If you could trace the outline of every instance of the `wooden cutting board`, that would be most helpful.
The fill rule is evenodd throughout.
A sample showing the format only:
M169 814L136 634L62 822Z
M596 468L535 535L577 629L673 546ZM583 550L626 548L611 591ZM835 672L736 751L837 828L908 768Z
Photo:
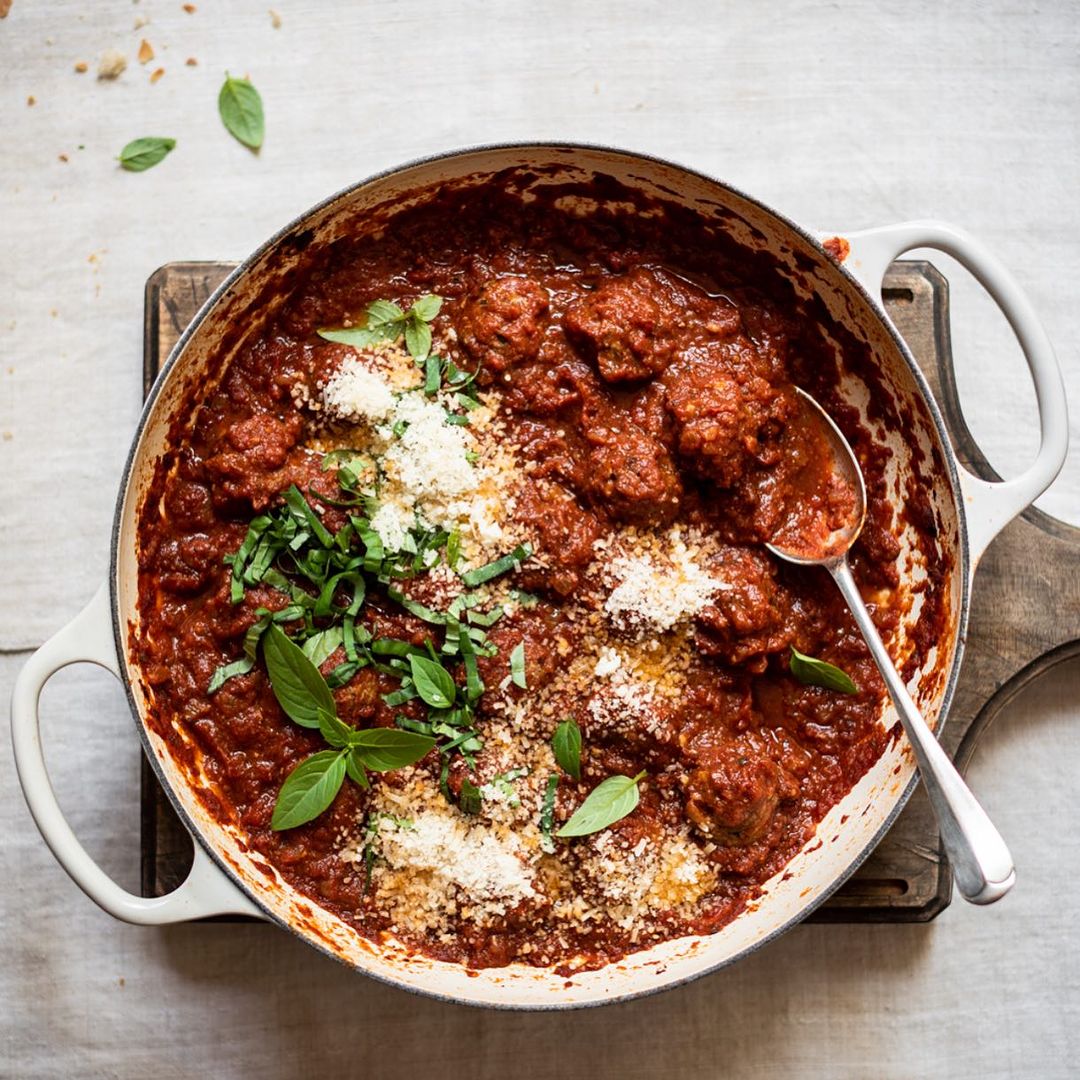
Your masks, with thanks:
M966 652L953 706L941 740L963 770L968 765L982 732L1022 688L1050 667L1080 653L1080 529L1064 524L1036 510L1029 510L994 541L979 567L975 580ZM926 796L920 787L878 848L849 880L809 919L824 922L917 922L933 920L951 901L952 877ZM948 281L927 261L899 261L887 273L883 290L885 307L919 362L942 406L961 459L986 479L998 479L967 429L957 395L949 333ZM150 277L145 292L144 395L181 333L234 264L215 262L178 262L166 264ZM141 831L142 894L149 897L169 893L183 881L192 863L192 843L145 759L142 766Z

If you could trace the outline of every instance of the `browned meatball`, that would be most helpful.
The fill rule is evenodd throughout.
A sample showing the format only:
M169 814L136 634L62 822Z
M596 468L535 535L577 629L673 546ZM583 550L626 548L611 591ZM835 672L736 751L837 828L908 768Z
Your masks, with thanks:
M282 484L280 471L288 459L290 450L296 445L303 427L303 419L299 413L292 413L283 421L267 413L259 413L231 425L226 434L228 448L209 458L205 464L206 474L215 481L213 494L215 503L232 500L247 500L256 509L262 509L288 483Z
M649 378L663 371L673 357L672 321L678 312L663 287L651 271L639 268L598 288L595 292L577 301L567 309L563 324L568 337L587 358L597 363L601 377L609 382L631 382Z
M605 508L616 520L644 526L669 525L678 514L682 486L671 458L662 445L639 429L631 430L624 427L617 440L591 449L588 457L587 492L592 500Z
M520 578L524 589L549 592L562 596L568 595L577 587L583 570L592 561L594 544L603 532L603 524L594 513L580 506L576 498L565 488L558 484L547 482L528 482L516 497L515 519L528 526L538 540L538 556L523 563Z
M772 464L778 458L777 441L794 406L790 393L772 386L763 375L753 347L746 339L689 348L670 369L666 380L668 408L676 424L678 449L700 474L723 487L732 487L743 477L751 463Z
M793 635L788 626L792 602L790 595L776 580L775 565L767 554L757 549L729 547L709 568L709 572L724 582L725 587L716 592L710 604L701 610L696 617L695 644L700 652L720 658L731 665L750 662L753 670L764 670L768 654L783 650L790 644Z
M510 367L535 359L539 351L549 307L548 294L542 286L528 278L512 276L488 281L476 296L465 301L456 319L456 326L462 345L473 358L491 371L502 372Z
M710 840L725 846L739 846L752 843L764 835L785 792L780 770L773 761L736 742L720 742L708 748L710 752L701 757L699 766L690 773L684 785L686 797L686 814L695 828Z

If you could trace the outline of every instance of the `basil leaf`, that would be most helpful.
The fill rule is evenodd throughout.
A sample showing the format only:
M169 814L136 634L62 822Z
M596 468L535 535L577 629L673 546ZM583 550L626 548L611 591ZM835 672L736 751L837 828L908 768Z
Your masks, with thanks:
M365 664L367 660L363 662L355 661L346 661L334 668L326 678L327 686L331 689L336 689L346 685Z
M491 580L515 568L522 561L532 555L532 548L530 544L519 545L511 552L483 566L466 572L460 575L462 581L467 587L472 588Z
M254 668L254 662L245 658L218 667L213 673L210 682L207 687L207 694L212 696L227 681L232 678L249 673Z
M372 302L366 310L366 326L370 329L389 327L396 323L402 322L405 318L405 313L399 305L390 301L380 299Z
M541 838L541 850L549 854L554 854L556 847L553 836L554 810L559 778L557 774L551 774L548 780L542 804L540 820Z
M475 647L467 629L465 633L460 633L460 624L458 624L459 629L458 642L459 648L464 664L466 675L466 700L471 704L475 704L480 698L484 692L484 684L479 674Z
M318 710L322 709L336 716L336 707L330 690L317 668L276 624L272 624L263 638L263 654L274 694L285 713L297 724L309 728L319 728Z
M337 750L325 750L310 756L292 770L280 789L271 820L271 828L276 831L290 829L310 821L317 817L330 806L342 785L346 770L345 752Z
M429 358L432 345L432 332L430 327L427 323L417 319L411 318L406 322L404 332L406 347L411 356L415 359L422 362Z
M510 660L511 677L514 684L520 688L527 689L525 665L525 652L524 641L522 641L511 651Z
M342 644L343 632L339 625L317 633L306 640L301 648L303 653L316 667L320 667Z
M552 738L552 747L555 758L560 768L576 781L580 781L580 759L582 740L580 729L574 719L568 718L558 724Z
M634 777L616 775L607 778L594 788L568 821L555 835L564 838L584 836L600 831L627 816L638 806L639 798L638 782L647 774L643 771Z
M441 380L440 362L438 357L433 354L428 354L425 363L425 376L424 393L428 396L432 396L436 394L440 388Z
M339 343L361 349L383 339L383 334L365 328L355 327L333 329L327 328L317 330L318 335L324 339L332 342Z
M318 724L320 732L325 740L331 747L338 748L349 746L357 733L354 729L339 719L335 714L324 709L318 709Z
M482 805L482 796L478 787L466 776L462 782L459 794L458 805L464 813L474 815L479 813Z
M409 313L419 320L430 322L436 317L440 310L443 302L441 297L433 294L426 294L418 299L412 306Z
M176 139L162 137L142 137L132 141L123 147L117 159L124 170L136 172L144 171L161 162L176 145Z
M806 685L813 685L849 694L859 693L859 688L849 676L839 668L827 662L802 654L791 645L791 655L789 663L791 674L800 682Z
M440 664L426 657L414 655L409 655L409 661L413 682L417 692L424 702L433 708L446 709L453 705L457 688L450 673Z
M350 732L349 741L353 755L367 768L376 771L388 771L410 765L426 756L435 745L435 738L396 728L375 728L366 730Z
M368 789L370 785L362 758L357 748L351 748L346 757L346 774L363 789Z
M253 150L259 150L264 140L264 115L261 97L249 79L232 77L226 74L226 79L219 93L218 104L219 114L226 129L240 142Z

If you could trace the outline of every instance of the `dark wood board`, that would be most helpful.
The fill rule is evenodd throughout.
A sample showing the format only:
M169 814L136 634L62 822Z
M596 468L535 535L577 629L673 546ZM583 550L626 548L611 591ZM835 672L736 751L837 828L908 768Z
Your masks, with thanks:
M941 740L963 769L969 762L981 733L1020 690L1047 668L1080 653L1080 531L1032 509L1008 526L987 552L976 574L966 652L953 706ZM930 806L920 787L887 836L858 871L810 919L823 922L924 922L934 918L951 903L952 871L942 852ZM886 309L912 350L941 403L962 460L986 479L997 479L968 430L957 395L949 333L948 283L928 261L899 261L890 268L882 291ZM144 394L179 336L233 264L216 262L174 262L160 268L148 280L145 297ZM141 864L143 896L165 895L183 882L192 862L192 843L146 762L142 762Z

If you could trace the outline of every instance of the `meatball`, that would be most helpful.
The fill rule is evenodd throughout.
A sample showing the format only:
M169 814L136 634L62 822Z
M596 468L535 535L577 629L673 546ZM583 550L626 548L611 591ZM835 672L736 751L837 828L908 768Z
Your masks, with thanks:
M456 327L461 343L471 357L492 371L500 373L513 366L535 359L539 351L549 307L548 293L540 284L526 277L508 276L487 282L476 296L466 300L456 320Z
M703 755L697 768L690 772L684 785L687 816L694 827L708 839L725 846L740 846L753 843L765 834L785 792L779 767L770 759L735 742L720 742L708 748L709 752Z
M678 514L682 485L670 456L662 445L639 429L623 428L616 441L593 448L588 455L587 493L591 499L609 512L616 520L643 526L669 525Z
M786 649L793 637L790 621L792 598L776 580L775 565L764 552L749 548L728 548L708 570L726 584L714 594L710 603L696 615L695 645L701 653L717 657L730 664L736 665L750 662L752 670L764 670L768 654Z
M205 464L206 472L216 483L213 493L215 502L238 500L248 501L256 510L264 508L283 487L281 471L300 436L304 421L299 413L292 413L283 421L268 413L259 413L233 424L224 435L228 447L208 459Z
M726 489L738 484L752 463L773 464L779 458L778 439L794 407L794 393L773 387L764 376L753 346L744 338L730 342L712 343L687 349L669 371L666 402L676 426L678 450L701 475Z
M640 381L662 372L672 359L674 346L672 336L678 310L653 272L643 269L639 269L600 287L593 293L577 301L567 309L563 323L566 334L587 359L595 361L603 380L614 383Z
M558 484L543 481L527 483L516 497L515 519L527 526L538 538L539 558L527 560L522 567L520 578L523 587L528 590L550 592L559 597L569 595L579 584L582 572L593 559L594 544L603 532L603 524L596 515L580 506L576 498L565 488Z

